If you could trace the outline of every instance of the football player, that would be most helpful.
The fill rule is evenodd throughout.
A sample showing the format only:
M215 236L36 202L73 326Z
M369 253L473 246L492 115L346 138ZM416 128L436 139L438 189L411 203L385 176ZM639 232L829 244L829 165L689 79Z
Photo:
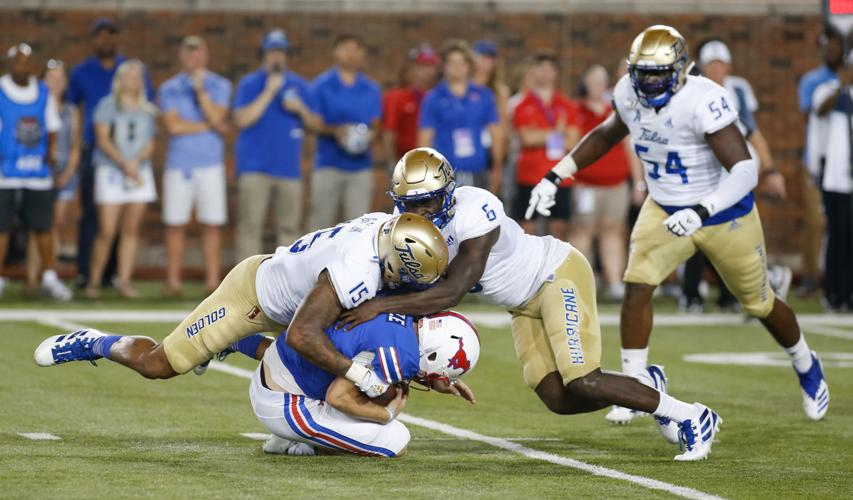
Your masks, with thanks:
M642 208L631 237L629 261L623 278L627 285L620 320L623 372L631 376L644 371L648 361L648 343L652 326L652 294L662 280L699 249L709 258L746 313L757 318L790 356L802 390L803 407L809 419L823 419L829 404L829 393L817 355L809 349L791 308L777 298L768 283L764 238L752 191L758 180L757 167L737 126L737 111L726 90L705 77L688 75L689 65L685 39L672 27L658 25L648 28L634 39L627 62L629 71L614 88L613 114L589 134L543 178L532 192L527 217L536 212L547 215L554 203L554 194L562 179L589 165L629 135L644 166L649 195ZM613 408L607 420L624 424L637 414L624 408Z
M569 245L550 236L538 237L525 234L519 225L504 213L500 200L486 190L473 187L456 187L452 168L441 154L429 148L419 148L409 152L400 159L392 175L391 195L398 210L404 213L416 213L430 217L445 237L451 260L444 279L426 291L377 297L343 314L342 323L350 327L371 319L382 313L424 315L455 306L469 290L505 307L512 315L512 332L517 353L523 365L523 377L550 411L564 415L590 412L615 404L654 414L667 438L675 441L680 432L687 448L675 460L699 460L707 457L721 420L717 414L704 405L684 403L665 394L666 377L658 365L650 367L640 377L646 384L625 375L603 372L600 368L601 342L593 272L585 257Z
M382 393L388 387L375 372L341 354L323 332L346 309L352 308L374 296L381 286L428 286L437 280L447 266L448 250L438 229L426 218L410 214L398 216L374 212L340 225L303 236L289 247L279 247L274 255L259 255L244 260L231 271L216 290L207 298L161 343L144 336L105 335L92 329L49 337L37 347L34 357L39 366L49 366L72 361L93 361L103 357L128 367L148 378L168 378L184 373L205 362L231 344L258 332L283 330L288 325L287 343L304 357L330 373L347 378L372 397Z
M409 315L383 314L349 331L333 327L324 330L332 344L345 356L357 363L371 367L391 389L382 399L392 399L388 402L367 398L351 381L319 368L292 348L287 341L288 332L284 332L265 352L262 361L252 377L250 397L256 416L274 436L263 445L266 452L294 455L310 455L332 451L382 457L398 457L404 453L410 438L408 428L396 418L403 409L408 398L409 382L413 380L427 386L465 385L458 379L475 367L481 347L476 329L464 316L454 312L447 312L415 320ZM473 404L473 394L467 397Z

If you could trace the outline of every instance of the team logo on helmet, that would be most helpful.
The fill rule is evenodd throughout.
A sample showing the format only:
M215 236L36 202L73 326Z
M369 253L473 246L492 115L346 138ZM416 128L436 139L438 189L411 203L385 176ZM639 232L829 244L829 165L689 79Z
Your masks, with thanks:
M450 338L458 339L459 347L455 354L450 358L447 366L450 368L459 369L463 370L463 372L467 372L470 368L470 364L464 346L462 338L454 335Z

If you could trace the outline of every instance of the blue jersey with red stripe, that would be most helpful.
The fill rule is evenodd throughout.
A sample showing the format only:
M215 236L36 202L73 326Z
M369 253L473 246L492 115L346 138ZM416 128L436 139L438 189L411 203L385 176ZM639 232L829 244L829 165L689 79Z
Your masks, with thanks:
M394 384L412 379L417 375L419 368L419 344L412 316L397 314L381 314L375 318L348 331L331 326L324 331L336 348L345 356L351 359L362 353L372 353L371 368L389 384ZM287 345L285 332L276 339L276 347L280 358L306 396L315 399L324 400L328 388L336 376L316 366Z

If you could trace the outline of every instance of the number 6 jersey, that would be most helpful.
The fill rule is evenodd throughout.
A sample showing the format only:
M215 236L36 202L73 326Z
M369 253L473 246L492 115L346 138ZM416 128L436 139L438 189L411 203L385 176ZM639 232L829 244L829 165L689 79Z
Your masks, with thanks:
M688 207L697 204L706 196L716 190L722 176L729 175L716 158L706 139L706 134L712 134L737 121L738 117L734 103L725 89L705 77L688 75L685 85L671 99L667 105L657 110L643 106L638 100L629 78L626 74L617 84L614 90L613 107L630 131L630 135L635 151L644 164L645 178L651 198L663 207ZM750 193L748 211L752 206Z

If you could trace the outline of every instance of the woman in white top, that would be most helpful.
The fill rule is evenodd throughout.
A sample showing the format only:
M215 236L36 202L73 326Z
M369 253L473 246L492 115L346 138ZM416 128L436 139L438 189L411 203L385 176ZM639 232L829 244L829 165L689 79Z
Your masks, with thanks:
M99 298L103 271L116 234L120 232L118 255L117 288L120 294L127 298L136 298L138 294L130 282L134 269L139 237L139 228L148 202L156 200L154 179L150 160L154 144L156 108L148 101L145 90L143 64L137 60L128 60L120 65L113 80L112 91L98 103L94 113L96 144L93 159L95 167L95 202L98 208L98 233L92 249L90 277L86 293L89 298Z

